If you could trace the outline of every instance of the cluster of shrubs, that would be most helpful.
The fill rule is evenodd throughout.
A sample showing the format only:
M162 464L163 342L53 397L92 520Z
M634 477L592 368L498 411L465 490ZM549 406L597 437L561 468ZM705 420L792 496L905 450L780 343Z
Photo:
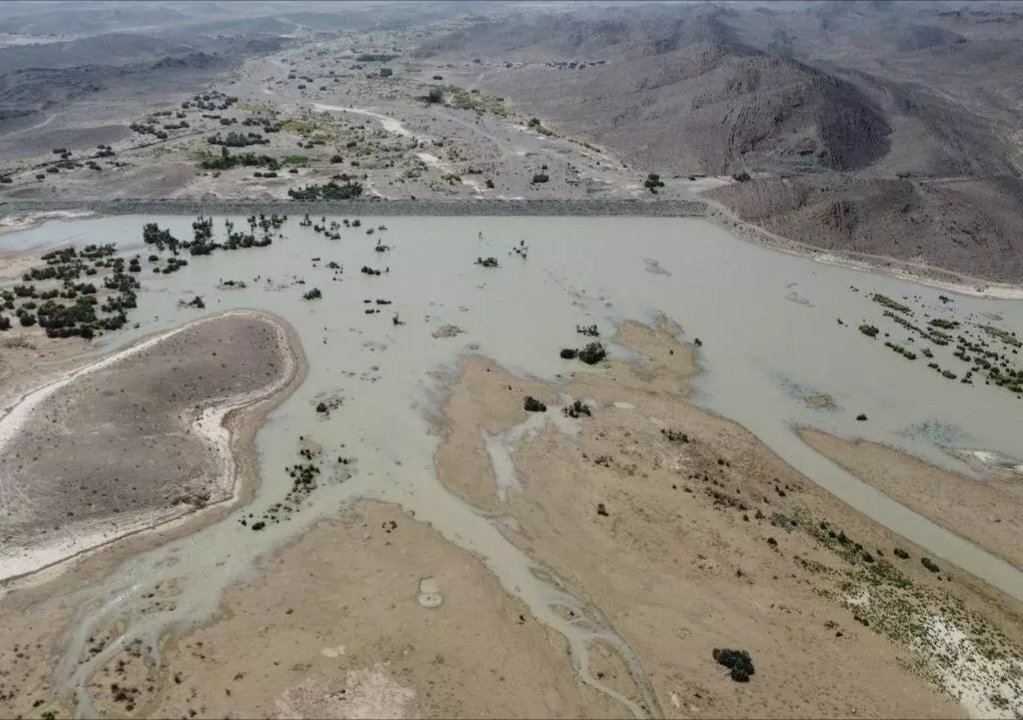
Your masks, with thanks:
M715 662L729 669L732 680L736 682L748 682L751 676L755 674L755 669L751 658L748 652L744 650L721 649L715 648L712 652L712 656Z
M590 406L584 403L579 400L575 400L572 404L563 408L563 414L568 417L575 419L577 419L582 416L591 417L592 413Z
M206 139L208 144L219 145L226 147L243 147L262 144L267 144L270 142L263 135L250 131L246 133L242 133L231 131L226 136L222 136L218 133Z
M363 186L359 183L347 180L342 184L332 180L325 184L311 184L301 188L289 189L288 193L291 198L304 201L327 200L346 200L360 197L363 191Z
M196 94L191 101L184 101L181 105L182 109L186 109L193 106L198 109L210 111L219 110L226 110L239 99L233 96L227 96L221 93L215 91L207 94ZM219 104L215 101L222 100Z
M129 127L131 131L141 134L149 134L154 136L159 139L168 139L168 133L152 124L142 123L132 123Z
M257 155L251 152L232 154L227 150L227 146L223 146L220 157L208 156L201 160L199 164L202 169L209 170L227 170L236 167L264 167L274 170L279 169L279 162L274 158L267 155Z
M592 342L582 349L565 348L560 351L560 357L563 359L578 359L589 365L593 365L606 358L606 350L600 342Z

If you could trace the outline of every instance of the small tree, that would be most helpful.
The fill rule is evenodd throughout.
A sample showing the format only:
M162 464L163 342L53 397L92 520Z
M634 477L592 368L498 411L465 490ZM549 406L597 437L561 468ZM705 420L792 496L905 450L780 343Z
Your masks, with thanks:
M426 101L431 104L437 104L443 102L443 94L442 90L438 87L431 88L426 97Z
M659 187L664 187L665 183L661 180L659 175L655 173L650 173L644 183L644 185L651 193L656 194Z

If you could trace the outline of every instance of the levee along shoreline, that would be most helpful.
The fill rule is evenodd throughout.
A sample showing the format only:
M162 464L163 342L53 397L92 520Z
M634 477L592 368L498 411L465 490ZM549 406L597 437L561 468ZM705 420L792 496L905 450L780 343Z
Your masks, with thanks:
M578 216L693 217L705 217L709 212L705 202L682 200L553 199L506 200L490 199L426 199L422 200L370 199L335 201L192 199L131 199L105 200L64 198L59 200L8 199L0 201L0 218L20 214L80 210L106 215L156 214L185 215L209 214L214 215L263 213L337 215L420 216Z

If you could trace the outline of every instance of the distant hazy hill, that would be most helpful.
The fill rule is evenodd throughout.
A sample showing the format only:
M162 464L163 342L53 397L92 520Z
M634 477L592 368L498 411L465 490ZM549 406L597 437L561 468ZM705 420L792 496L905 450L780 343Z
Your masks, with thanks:
M195 50L190 46L148 35L128 33L108 33L69 41L0 48L0 74L28 68L63 68L95 64L114 65L138 61L143 59L185 54Z

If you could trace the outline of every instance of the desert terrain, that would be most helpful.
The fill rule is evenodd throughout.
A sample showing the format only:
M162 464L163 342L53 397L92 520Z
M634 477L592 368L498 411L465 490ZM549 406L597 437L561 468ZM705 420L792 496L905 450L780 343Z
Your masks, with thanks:
M100 3L6 3L0 10L0 618L0 714L21 717L1020 717L1023 712L1023 569L1018 431L1023 390L1018 110L1021 15L1005 3L549 3L199 3L182 0L149 7Z
M688 198L710 200L724 222L740 224L762 240L905 269L991 282L1016 283L1023 271L1015 238L1021 195L1016 107L1021 20L1009 4L992 2L961 9L953 3L742 3L729 6L648 4L634 11L614 6L429 4L413 10L401 4L347 4L342 19L327 2L308 10L257 2L245 16L228 6L215 11L182 1L164 18L117 17L108 36L90 30L27 47L40 30L15 31L0 58L7 88L0 97L6 129L0 135L0 196L20 199L377 197L390 198ZM48 26L18 15L12 28ZM79 11L98 24L105 10Z

